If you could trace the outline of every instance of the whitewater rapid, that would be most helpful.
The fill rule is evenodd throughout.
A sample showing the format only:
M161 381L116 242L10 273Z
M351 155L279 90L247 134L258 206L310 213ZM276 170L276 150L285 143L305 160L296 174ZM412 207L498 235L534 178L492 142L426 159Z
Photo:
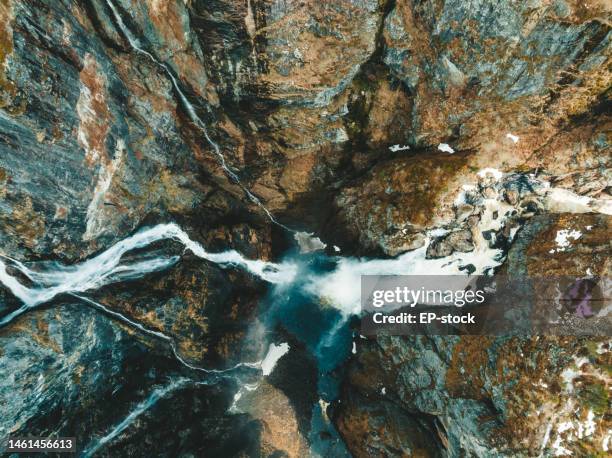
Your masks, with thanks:
M291 264L279 264L258 260L249 260L234 250L217 253L209 253L198 243L194 241L175 223L157 225L140 231L118 242L96 256L78 264L66 266L58 263L48 264L32 268L19 261L6 257L0 261L0 281L16 297L24 304L0 320L0 326L5 325L28 310L51 300L60 294L71 293L81 293L99 288L108 284L139 278L149 273L166 269L176 263L180 256L167 256L128 263L122 263L122 257L128 252L144 248L158 241L171 239L182 243L184 247L198 257L222 266L240 267L257 277L270 283L291 283L296 273L296 267ZM31 287L25 286L14 276L9 273L5 261L35 284Z
M142 229L118 242L91 258L72 265L57 263L26 263L0 254L0 283L22 302L22 306L0 318L0 327L8 324L24 313L63 294L67 294L143 333L165 342L178 362L186 368L206 376L204 381L183 378L171 380L168 385L155 388L145 400L135 406L131 412L104 435L87 446L83 456L89 456L114 439L161 399L187 384L214 383L223 378L231 378L238 382L239 389L230 408L232 412L239 411L239 402L244 393L256 389L258 385L242 378L247 374L239 369L254 370L264 377L271 373L276 363L289 349L288 344L271 344L266 355L259 361L239 363L226 369L211 369L195 366L184 359L179 353L173 338L160 331L150 329L135 320L83 295L109 284L143 277L150 273L169 269L181 260L181 255L160 254L159 249L147 252L147 248L160 240L174 240L197 257L225 268L239 268L272 285L274 293L282 293L289 288L300 288L312 297L339 310L343 317L321 342L320 347L327 347L333 340L334 335L350 316L361 314L359 279L363 275L460 275L469 281L464 268L469 265L473 274L487 274L504 261L504 252L479 239L475 240L475 249L468 253L455 253L442 259L427 259L426 252L430 241L448 231L440 228L429 232L423 246L393 259L360 259L344 257L328 257L335 264L331 270L323 272L313 270L307 257L300 256L278 263L248 259L234 249L212 254L195 241L176 223L165 223ZM610 214L610 202L578 196L568 191L550 188L545 192L544 207L551 212L597 212ZM498 231L514 208L499 199L484 199L481 204L478 232ZM512 230L509 239L514 237L516 230ZM494 174L497 181L503 176Z

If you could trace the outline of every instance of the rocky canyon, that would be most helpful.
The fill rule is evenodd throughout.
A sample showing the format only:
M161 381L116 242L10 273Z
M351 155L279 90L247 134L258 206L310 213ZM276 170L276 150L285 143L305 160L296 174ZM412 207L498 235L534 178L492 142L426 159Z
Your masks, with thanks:
M604 457L612 453L612 307L610 303L612 195L612 3L601 0L0 0L0 453L17 457L6 449L9 438L74 438L77 457ZM561 323L547 334L447 335L364 335L360 328L360 276L365 275L432 275L586 277L603 291L603 305L588 314L587 327Z

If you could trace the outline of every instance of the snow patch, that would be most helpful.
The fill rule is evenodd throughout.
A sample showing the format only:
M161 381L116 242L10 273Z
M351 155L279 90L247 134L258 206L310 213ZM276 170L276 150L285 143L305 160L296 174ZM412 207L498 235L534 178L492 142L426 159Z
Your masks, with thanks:
M592 420L594 420L594 414L592 410L589 410L587 415L587 419L584 424L584 437L592 436L595 432L596 427L596 423Z
M315 237L313 233L303 232L295 232L294 237L300 249L300 253L306 253L313 252L325 249L328 246L317 237Z
M488 167L490 168L485 168L481 170L477 173L478 176L482 178L487 178L487 175L491 175L496 181L498 181L503 177L503 173L497 169Z
M563 441L560 435L557 435L556 439L552 446L554 452L554 456L562 456L566 455L571 456L572 454L571 450L570 450L566 448L562 445Z
M456 153L455 152L455 150L449 145L445 143L440 143L437 148L439 151L446 152L450 154Z
M283 356L289 351L290 347L288 343L282 343L279 345L272 343L269 348L267 354L261 362L261 367L263 375L266 376L270 375L272 372L279 359Z
M514 144L518 143L519 139L519 137L511 133L507 133L506 136L506 138L510 139Z
M558 230L555 239L557 245L557 249L552 249L549 251L551 254L557 252L563 252L573 244L569 240L577 241L582 235L580 231L572 229L573 230L563 229L562 230Z
M609 350L609 347L612 345L612 341L608 341L608 343L600 342L597 347L596 352L598 354L604 354L611 350ZM608 348L606 348L606 344L607 346Z
M565 369L561 374L561 378L565 381L565 388L568 393L572 393L574 390L573 381L581 375L582 375L581 367L588 362L588 359L583 357L574 357L574 365Z
M396 144L391 146L388 149L393 152L408 150L411 148L407 145L404 145Z
M549 182L542 183L548 185L547 200L547 211L558 213L599 213L608 215L612 215L612 199L607 197L601 198L594 198L586 196L582 196L575 193L568 189L551 187ZM587 225L586 230L590 231L594 225Z

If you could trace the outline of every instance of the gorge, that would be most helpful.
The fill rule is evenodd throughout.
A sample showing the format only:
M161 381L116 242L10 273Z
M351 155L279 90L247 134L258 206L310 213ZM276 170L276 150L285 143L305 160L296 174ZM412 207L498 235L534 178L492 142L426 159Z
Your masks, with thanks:
M0 0L0 435L0 448L9 437L75 437L78 456L264 456L268 457L473 456L606 456L612 446L610 308L605 303L582 329L569 324L553 335L361 335L360 277L366 275L526 275L609 278L611 253L610 137L611 7L606 1L378 0Z

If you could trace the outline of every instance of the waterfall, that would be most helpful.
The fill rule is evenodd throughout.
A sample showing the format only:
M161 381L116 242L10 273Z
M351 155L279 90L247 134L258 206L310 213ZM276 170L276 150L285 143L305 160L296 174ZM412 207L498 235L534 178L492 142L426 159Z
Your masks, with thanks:
M417 275L428 274L451 275L464 275L463 267L471 265L475 274L486 274L503 262L504 256L503 250L492 247L484 240L477 240L474 251L464 253L458 252L444 258L428 259L426 253L428 243L432 238L444 234L445 230L431 231L422 247L405 253L394 259L374 259L332 258L337 264L333 270L325 273L313 272L307 261L297 260L278 263L248 259L235 250L213 253L208 252L175 223L167 223L143 229L113 245L94 257L77 264L68 266L56 263L31 268L17 260L3 256L10 265L35 284L31 287L26 286L7 271L7 262L0 260L0 281L23 303L21 307L0 319L0 327L32 308L65 293L81 293L99 288L107 284L140 278L149 273L164 270L178 262L180 256L159 256L129 263L121 263L122 256L129 251L144 248L159 240L169 239L177 241L196 256L224 267L231 266L238 267L267 282L285 287L290 285L302 287L309 293L330 303L347 315L360 314L360 289L356 288L362 275ZM610 205L606 201L576 196L568 191L548 187L541 198L544 206L560 211L584 212L589 211L610 214ZM482 215L476 233L499 230L514 208L501 200L485 199L482 204ZM299 269L302 278L295 281ZM510 235L512 239L517 230L513 230Z
M179 84L176 78L166 63L160 61L149 52L142 48L140 41L132 33L125 24L120 14L112 0L105 0L110 9L121 31L132 48L138 53L145 56L166 73L171 81L174 88L183 107L191 120L197 128L201 131L209 145L211 146L218 159L219 164L229 178L237 184L251 201L261 208L271 222L294 234L295 231L283 224L277 221L271 213L258 197L253 194L241 181L236 173L229 167L220 147L210 136L207 128L205 124L197 114L195 109L186 96Z
M219 253L209 253L199 243L194 241L175 223L157 225L140 231L118 242L96 256L79 264L66 266L56 263L36 269L32 269L21 262L4 256L12 266L36 285L31 287L23 286L17 278L8 273L6 263L0 260L0 280L17 298L23 302L23 306L0 319L0 326L5 325L28 310L48 301L61 294L68 293L80 293L98 288L111 283L140 278L149 273L166 269L180 260L178 256L154 258L125 264L121 263L122 256L130 251L146 247L157 241L167 239L176 240L198 257L222 266L234 266L242 268L258 278L271 283L290 283L296 273L296 265L288 263L279 264L258 260L247 259L234 249Z
M256 362L244 362L238 363L226 369L209 369L196 366L189 363L179 354L177 347L173 339L169 336L159 331L152 330L118 312L112 310L100 303L91 299L74 293L69 293L74 297L83 301L95 308L132 327L137 329L143 333L150 335L163 341L168 343L175 358L178 362L189 369L207 374L213 374L222 375L227 374L241 368L260 369L265 376L265 364L266 358Z
M170 381L167 385L156 388L152 391L146 399L141 402L120 422L112 428L110 432L102 437L91 442L83 451L81 455L84 458L89 458L97 451L115 438L131 425L138 417L151 408L161 399L162 399L172 392L177 390L187 385L191 381L186 378L178 378Z

